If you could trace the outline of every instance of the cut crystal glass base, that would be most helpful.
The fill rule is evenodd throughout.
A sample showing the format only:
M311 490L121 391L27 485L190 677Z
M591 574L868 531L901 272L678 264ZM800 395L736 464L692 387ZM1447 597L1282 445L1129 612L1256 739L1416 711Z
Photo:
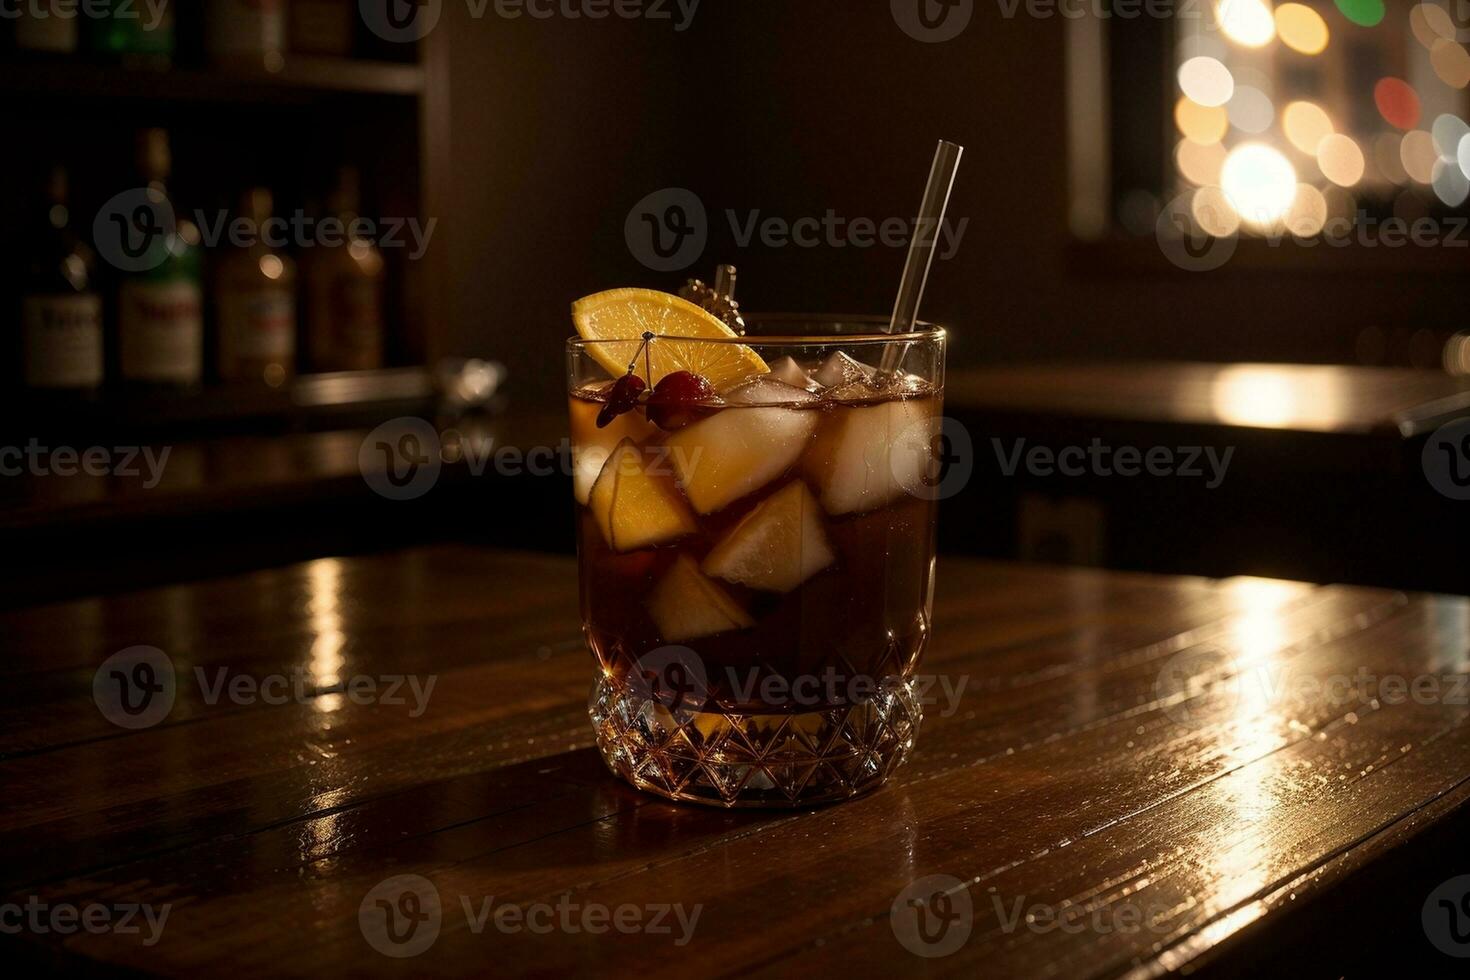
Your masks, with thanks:
M796 807L844 800L876 788L907 758L921 722L922 710L913 679L887 679L877 695L865 702L805 713L743 714L671 709L626 684L605 675L596 679L588 702L598 747L610 770L638 788L674 800L728 807Z

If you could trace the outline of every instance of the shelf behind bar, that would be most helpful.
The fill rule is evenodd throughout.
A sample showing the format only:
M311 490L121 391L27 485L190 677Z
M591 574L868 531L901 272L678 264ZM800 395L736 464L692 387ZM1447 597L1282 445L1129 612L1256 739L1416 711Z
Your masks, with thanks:
M265 101L309 101L323 94L417 96L424 88L424 70L419 64L344 58L288 55L281 71L271 72L261 69L190 67L159 69L125 67L68 60L0 64L0 84L10 94L108 99L136 99L194 102L245 103Z

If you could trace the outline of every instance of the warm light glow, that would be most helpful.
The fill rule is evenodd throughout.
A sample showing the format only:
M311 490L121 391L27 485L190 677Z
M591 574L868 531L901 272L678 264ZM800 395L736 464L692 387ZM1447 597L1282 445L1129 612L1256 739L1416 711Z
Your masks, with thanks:
M1345 187L1353 186L1364 176L1365 162L1363 154L1357 143L1347 135L1334 133L1327 136L1319 143L1317 154L1318 164L1324 176L1333 183Z
M1201 106L1222 106L1230 100L1234 89L1234 80L1229 70L1217 59L1205 56L1196 56L1184 62L1178 71L1178 82L1183 93Z
M1205 233L1218 238L1234 235L1239 229L1240 219L1221 189L1215 186L1206 186L1196 191L1191 200L1191 213L1197 223Z
M1283 128L1288 139L1297 149L1306 154L1315 156L1322 140L1333 133L1335 128L1328 114L1317 104L1307 101L1295 101L1287 105L1283 113Z
M1320 15L1310 7L1296 3L1285 3L1275 10L1275 27L1284 44L1297 52L1308 55L1317 55L1326 48L1329 40L1329 31L1326 23Z
M1228 128L1229 122L1226 110L1220 106L1210 107L1202 106L1186 97L1181 97L1176 104L1174 115L1176 125L1181 133L1188 139L1201 144L1217 143L1223 138Z
M1222 167L1226 158L1226 151L1220 143L1200 144L1186 139L1181 141L1176 148L1176 163L1182 176L1191 182L1201 186L1219 184Z
M1373 154L1375 165L1384 178L1396 184L1401 184L1409 178L1403 167L1401 153L1402 136L1391 133L1384 133L1375 138Z
M1414 130L1404 135L1400 149L1400 158L1404 169L1409 178L1421 184L1431 184L1435 165L1438 161L1438 155L1429 132L1422 130Z
M1291 164L1280 152L1265 144L1249 143L1236 148L1229 153L1222 167L1220 185L1235 210L1248 225L1269 226L1286 216L1297 194L1297 177Z
M1221 0L1217 10L1217 19L1222 30L1229 39L1243 46L1254 48L1263 46L1275 36L1276 25L1269 4L1260 0Z
M1252 427L1279 428L1290 426L1330 427L1340 421L1347 409L1346 379L1338 368L1328 367L1282 369L1272 366L1247 364L1229 367L1220 372L1213 386L1211 401L1215 411L1225 423Z
M1275 112L1271 100L1260 89L1249 86L1237 86L1227 108L1230 123L1244 132L1256 134L1266 131L1273 123Z
M307 610L310 618L309 625L314 634L311 651L311 658L307 668L313 684L319 687L330 687L340 682L340 671L346 662L342 652L345 642L340 607L342 565L338 559L319 559L307 565L308 583Z
M272 280L276 280L280 278L285 270L282 260L274 254L265 254L259 260L259 267L263 275Z
M1440 39L1435 41L1430 52L1431 65L1435 73L1445 84L1462 89L1470 84L1470 54L1459 44L1451 40Z

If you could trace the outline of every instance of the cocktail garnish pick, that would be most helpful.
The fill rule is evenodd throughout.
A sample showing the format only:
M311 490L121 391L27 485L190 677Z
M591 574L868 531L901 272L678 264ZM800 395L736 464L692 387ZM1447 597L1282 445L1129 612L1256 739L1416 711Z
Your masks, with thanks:
M698 279L690 279L680 289L678 295L704 308L739 335L745 335L745 324L739 310L739 304L735 299L736 267L726 264L717 267L713 285L708 285Z

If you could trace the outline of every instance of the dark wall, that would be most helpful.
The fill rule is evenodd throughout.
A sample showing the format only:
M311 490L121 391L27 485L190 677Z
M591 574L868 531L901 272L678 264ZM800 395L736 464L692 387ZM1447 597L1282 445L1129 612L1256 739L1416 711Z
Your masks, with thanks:
M630 207L650 192L677 186L693 189L708 210L710 243L690 273L707 277L716 260L740 266L744 306L759 310L888 312L903 259L902 249L738 246L724 212L770 216L909 217L916 208L935 139L950 138L968 147L950 214L971 220L958 256L935 266L924 314L954 327L953 364L1015 358L1143 356L1227 360L1352 361L1361 329L1458 328L1470 311L1461 265L1397 261L1383 268L1291 247L1211 273L1184 273L1162 265L1152 242L1078 250L1067 232L1065 18L1004 17L1005 5L977 0L969 28L949 43L922 44L900 31L885 0L702 0L688 30L677 33L670 21L534 19L472 18L465 3L446 3L443 29L451 33L453 187L441 223L452 256L451 347L508 360L520 401L553 404L560 389L560 340L569 332L566 305L578 295L622 284L674 288L684 275L650 271L629 252L622 229Z

